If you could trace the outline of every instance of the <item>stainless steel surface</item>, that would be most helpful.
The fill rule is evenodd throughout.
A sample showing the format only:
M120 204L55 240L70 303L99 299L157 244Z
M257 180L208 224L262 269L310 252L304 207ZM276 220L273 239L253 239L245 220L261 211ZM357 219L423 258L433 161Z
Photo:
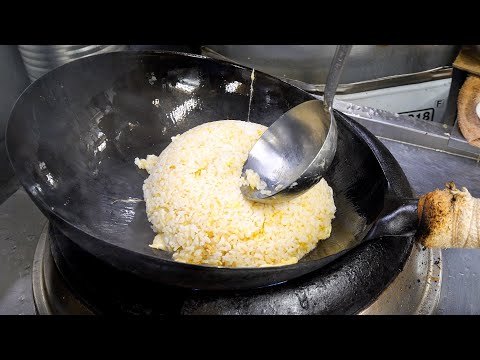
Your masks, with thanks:
M340 84L337 90L337 94L352 94L365 92L369 91L396 87L413 84L418 84L438 80L451 78L452 71L451 67L446 66L420 72L400 75L396 75L358 82L345 84ZM325 88L325 84L310 84L296 80L284 78L283 80L302 89L315 94L323 94Z
M415 244L411 254L403 270L387 289L386 289L376 301L360 313L362 315L407 315L411 314L420 315L429 315L434 313L438 305L441 293L442 279L442 251L438 249L427 249L418 244Z
M41 234L36 248L33 265L32 278L33 299L36 310L39 315L66 315L70 314L81 315L92 315L93 313L78 299L72 294L66 283L61 276L56 266L50 251L50 245L48 239L48 226L46 223Z
M311 100L298 105L284 114L269 127L251 149L241 174L248 179L247 171L252 170L258 175L265 186L253 187L247 184L241 186L242 193L248 199L259 202L277 202L286 200L300 195L319 182L333 160L336 151L337 139L337 126L331 111L328 111L323 101L317 100Z
M438 188L444 188L445 181L453 181L459 186L466 186L474 197L480 197L480 164L478 160L448 154L430 149L410 145L386 139L381 140L393 154L402 167L415 191L419 194L423 194ZM480 315L480 249L448 249L442 250L443 266L441 297L435 314L471 314Z
M352 103L356 105L369 107L379 109L412 117L428 122L433 122L444 123L447 106L448 98L452 82L452 78L443 79L413 84L409 84L368 91L364 91L352 94L338 94L336 100Z
M445 76L445 72L451 72L451 66L460 49L459 45L354 45L349 58L349 65L343 74L341 84L350 84L367 82L373 80L398 76L394 81L407 81L411 84L415 81L426 81L424 77L437 76ZM251 67L278 77L298 81L301 88L310 87L309 91L322 92L321 86L325 84L327 75L336 45L207 45L202 48L202 53L209 56L219 57ZM425 74L402 80L401 76L414 73ZM374 84L362 85L377 88L383 84L378 82ZM342 93L348 90L340 84L338 92ZM358 89L352 92L366 91ZM295 66L290 65L295 62Z
M454 121L456 122L451 130L451 135L448 142L449 147L459 150L463 152L467 152L472 154L476 154L480 156L480 148L469 144L466 140L461 133L459 128L458 121Z
M297 106L285 113L268 128L250 151L242 171L242 175L247 178L246 170L252 170L259 175L261 181L265 183L266 187L252 187L248 184L241 187L242 194L250 200L262 202L276 202L292 198L300 195L319 182L325 172L329 167L335 155L337 144L337 127L332 107L333 102L347 57L351 50L352 45L338 45L333 57L327 79L324 98L326 102L318 101L308 101ZM253 93L254 69L252 75L252 91Z
M441 66L434 68L417 72L386 76L369 80L339 84L337 91L338 94L350 94L363 92L412 84L416 84L444 79L448 79L452 77L452 66ZM325 84L321 83L319 84L309 83L284 76L277 75L274 73L269 73L275 76L282 78L283 80L304 90L314 94L324 94ZM237 61L233 60L207 47L203 46L201 50L202 54L206 56L242 65L250 65ZM257 69L262 71L262 68ZM249 66L253 67L254 65Z
M455 95L455 88L459 84L458 76L452 78L452 74L458 75L458 71L452 70L451 66L445 66L416 73L395 75L387 77L353 83L339 85L336 99L355 104L407 115L416 117L420 119L453 125L454 121L451 121L453 106L456 113L456 102L451 100ZM283 80L316 95L323 95L325 84L308 84L294 79L283 78ZM203 54L231 62L236 62L209 49L204 47Z
M18 45L21 54L31 81L34 81L49 71L61 65L73 60L83 57L106 52L123 50L127 49L127 45Z
M416 245L405 265L404 269L386 290L369 306L359 314L365 315L404 314L419 314L424 315L433 313L440 297L442 260L441 250L430 250ZM40 237L35 254L32 276L34 304L39 315L64 315L68 314L83 315L91 315L92 311L77 297L71 292L56 266L50 251L49 239L47 231L49 227L45 226ZM298 294L292 293L291 298L287 296L282 301L287 302L291 301L292 307L286 307L293 310L298 304ZM188 314L189 300L183 305L183 312Z
M0 204L17 189L18 184L13 177L14 173L7 158L5 143L5 127L12 107L19 95L29 83L28 77L20 55L15 45L0 45L0 138Z
M421 71L409 73L403 73L396 75L384 76L367 80L339 84L337 91L338 94L350 94L388 88L410 84L415 84L432 81L451 78L452 74L452 65L445 65ZM288 77L286 74L280 75L275 72L270 72L270 74L281 78L285 81L302 89L315 94L324 94L325 83L310 83L293 78ZM208 47L204 46L201 49L203 55L222 60L252 67L255 67L255 64L246 63L229 58ZM269 73L261 66L256 69Z
M334 108L348 115L366 127L374 134L380 137L393 139L411 144L471 158L478 159L480 154L479 148L469 145L463 137L458 132L458 128L435 122L419 120L415 118L369 107L357 105L336 99L334 103Z
M0 206L0 314L34 314L34 307L32 293L31 273L34 253L38 240L46 219L34 205L23 190L19 190Z
M46 279L48 279L45 275L44 269L46 261L46 254L48 250L47 245L47 230L48 226L46 223L41 234L35 251L32 272L32 290L35 308L39 315L47 315L53 313L52 306L47 296L46 296L48 288L46 284Z

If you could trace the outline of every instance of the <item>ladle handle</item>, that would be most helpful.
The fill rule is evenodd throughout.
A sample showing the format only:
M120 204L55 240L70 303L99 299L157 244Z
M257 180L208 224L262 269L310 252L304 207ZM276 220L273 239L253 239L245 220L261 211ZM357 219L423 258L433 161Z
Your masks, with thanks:
M333 105L333 100L340 80L346 57L349 55L352 45L338 45L331 63L325 87L324 94L324 100L329 110L331 110Z

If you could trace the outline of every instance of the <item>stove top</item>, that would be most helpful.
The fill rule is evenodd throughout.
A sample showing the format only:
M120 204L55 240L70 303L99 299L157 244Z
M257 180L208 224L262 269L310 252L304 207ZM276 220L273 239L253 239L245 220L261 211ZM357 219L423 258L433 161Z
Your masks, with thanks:
M232 294L211 293L206 295L200 292L153 285L108 267L86 253L66 254L71 261L66 261L60 242L66 240L55 228L47 224L41 234L35 254L32 273L33 291L36 313L44 315L50 314L59 315L128 314L147 315L212 314L322 314L323 306L317 303L322 299L315 291L309 291L308 286L312 281L301 282L293 288L280 285L270 288ZM429 250L416 245L413 250L402 272L384 292L360 314L430 314L434 312L440 295L441 279L441 252L437 250Z

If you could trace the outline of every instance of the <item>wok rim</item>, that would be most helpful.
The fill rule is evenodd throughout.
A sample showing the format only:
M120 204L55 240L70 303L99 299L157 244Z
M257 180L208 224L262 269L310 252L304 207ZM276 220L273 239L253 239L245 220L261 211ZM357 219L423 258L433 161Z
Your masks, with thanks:
M172 265L184 269L192 270L199 269L206 271L238 272L240 270L247 272L258 272L264 270L287 270L296 268L303 263L309 263L309 264L335 256L339 258L343 257L344 253L348 253L351 249L350 247L339 252L320 259L310 260L301 263L301 258L297 263L285 265L279 265L260 267L237 267L215 266L203 264L196 264L180 262L170 259L161 258L155 255L155 251L163 251L153 249L151 254L141 252L120 246L109 241L100 238L94 235L88 230L83 229L58 214L55 209L52 210L42 198L33 194L25 183L22 177L17 176L18 180L28 195L46 216L50 221L62 223L76 232L82 233L95 240L105 245L112 250L128 253L132 254L140 259L150 261ZM13 105L6 123L5 141L7 156L16 174L22 170L16 167L9 150L16 145L9 145L9 139L8 135L9 129L13 122L12 119L20 104L31 93L47 78L54 76L58 72L62 71L75 63L91 61L92 58L115 56L115 54L134 56L153 56L158 55L177 56L204 60L243 70L251 71L255 70L255 73L275 81L279 81L285 84L290 88L294 88L314 100L318 100L318 98L306 91L281 79L258 70L224 60L217 59L202 55L174 51L160 50L123 50L91 55L68 62L46 73L31 83L19 96ZM355 129L351 129L351 125L341 119L342 123L358 136L379 162L377 155L365 140ZM74 239L70 239L85 250L89 252L88 247L85 247ZM71 238L57 226L56 226L66 237ZM399 169L403 172L403 169L398 165ZM385 176L387 183L389 182L387 176ZM373 226L376 220L368 227ZM320 240L318 241L325 241L329 239ZM362 128L368 132L363 126ZM379 166L383 169L380 163Z

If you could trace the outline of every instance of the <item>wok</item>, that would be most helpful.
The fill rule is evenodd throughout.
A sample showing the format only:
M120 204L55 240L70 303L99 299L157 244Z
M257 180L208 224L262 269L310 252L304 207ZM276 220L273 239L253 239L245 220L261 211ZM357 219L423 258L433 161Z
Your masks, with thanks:
M171 52L130 52L126 51L91 56L68 63L48 73L29 86L16 102L7 125L6 142L10 160L20 182L35 203L57 229L77 245L100 260L119 269L158 283L196 289L221 290L256 288L280 283L303 275L325 266L350 251L359 251L357 244L383 236L412 235L416 226L416 207L400 200L414 196L400 167L385 147L361 126L339 112L335 113L338 124L338 142L336 155L325 178L333 189L337 211L330 237L296 264L262 268L231 268L186 264L173 261L170 253L149 248L154 236L146 215L142 187L147 174L134 165L135 157L142 158L149 154L159 154L170 142L171 137L205 122L226 119L248 120L252 69L200 56ZM249 120L268 126L284 112L304 101L314 99L311 94L266 74L255 72ZM401 237L396 247L401 268L412 245L411 237Z

